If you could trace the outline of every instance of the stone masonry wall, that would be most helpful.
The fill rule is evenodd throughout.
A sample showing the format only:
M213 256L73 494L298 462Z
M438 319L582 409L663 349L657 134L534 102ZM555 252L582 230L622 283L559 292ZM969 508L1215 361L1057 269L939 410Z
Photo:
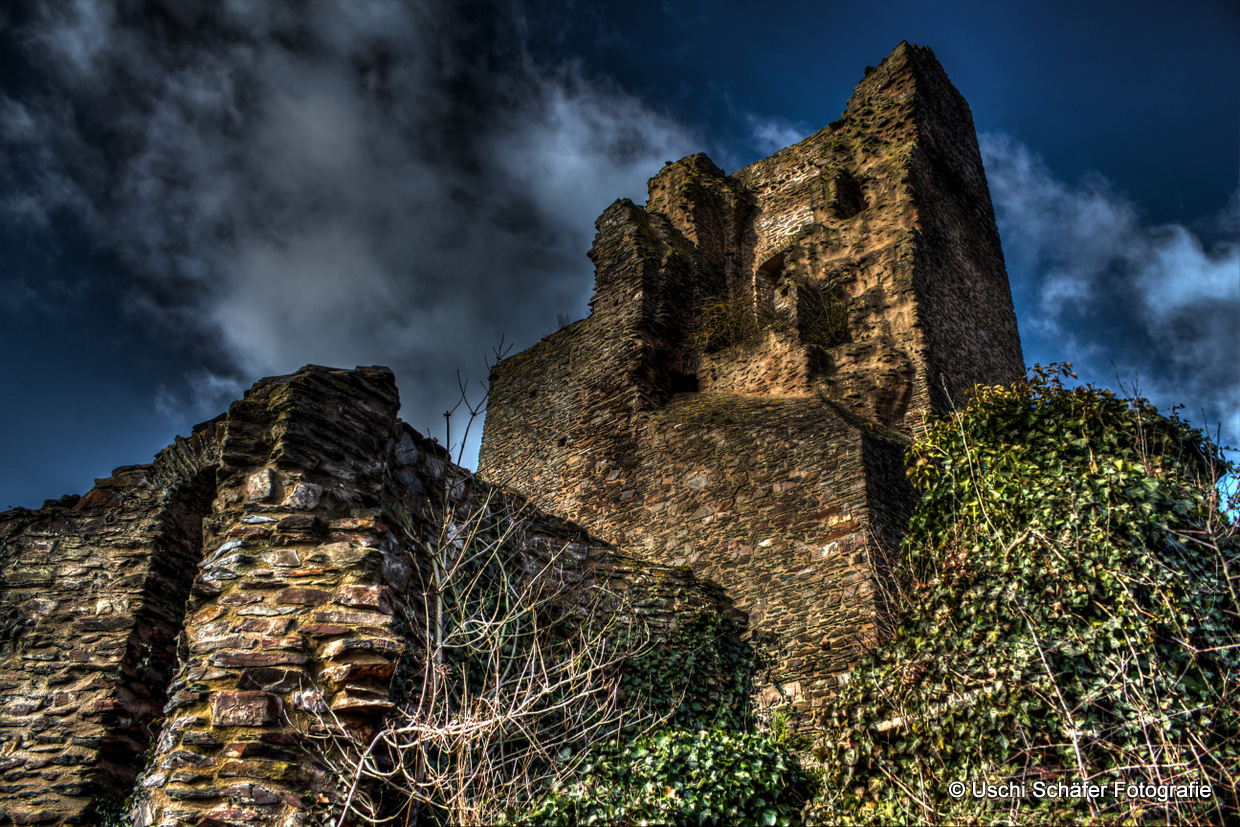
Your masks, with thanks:
M131 816L137 825L299 825L340 800L309 736L328 714L365 739L394 711L397 667L419 663L417 597L426 585L427 552L444 523L496 502L493 482L514 487L490 520L520 520L518 558L533 572L555 555L554 575L576 588L640 593L637 612L657 630L671 630L687 612L748 610L759 627L779 634L784 653L765 699L820 704L866 643L882 635L884 572L905 527L914 497L903 476L903 450L925 417L965 398L974 384L1018 379L1022 358L999 242L968 108L928 49L902 44L857 86L842 118L794 146L727 176L702 154L668 165L651 180L647 205L618 201L600 216L591 256L597 269L591 315L495 368L481 458L484 483L400 421L394 380L387 368L307 369L258 383L224 415L163 450L150 465L121 467L85 495L0 514L0 824L91 824L138 780L141 794ZM759 334L707 352L700 330L706 309L722 304L752 315Z
M0 810L18 824L82 817L96 798L130 786L152 733L157 731L169 679L176 665L176 643L193 574L201 555L202 521L208 510L213 481L200 469L216 457L216 424L207 423L189 441L181 440L161 453L154 465L119 467L110 478L100 480L86 496L50 501L39 511L19 509L0 515L0 738Z
M872 579L873 531L892 543L897 541L908 515L911 492L903 478L904 441L898 434L858 427L855 415L822 399L759 398L686 393L655 412L634 419L632 430L609 429L600 421L566 422L562 410L549 405L524 411L507 423L506 457L530 491L555 491L534 499L577 521L589 522L592 532L651 561L686 566L724 587L756 627L782 634L784 646L774 677L784 693L802 704L821 703L854 659L859 644L876 640L878 607ZM569 433L572 439L554 453L562 465L542 462L547 447L531 437L539 433ZM510 410L510 399L492 390L491 416Z
M590 316L494 368L479 473L526 491L533 501L659 563L685 563L724 586L759 627L780 634L788 651L778 681L786 694L819 704L882 623L880 583L910 515L914 496L903 475L903 449L928 416L966 398L976 383L1007 383L1023 375L1022 356L1002 256L969 109L928 49L902 43L860 82L841 118L797 144L728 176L701 154L665 166L650 182L646 207L619 200L601 216L593 249L596 284ZM712 350L698 331L721 303L751 316L757 334Z
M153 465L121 468L86 495L0 515L0 605L6 621L0 664L0 816L18 824L97 824L99 805L123 798L138 779L141 793L130 816L135 825L300 825L316 811L340 807L339 792L310 738L330 715L365 740L395 707L393 677L402 658L417 667L420 593L426 588L427 557L446 520L465 520L486 508L489 521L519 521L516 552L527 572L547 571L568 587L639 597L633 617L662 637L699 610L739 616L719 587L698 581L688 569L639 563L563 520L530 507L518 496L492 490L395 417L399 403L392 375L385 367L347 371L309 367L294 375L261 381L222 416L161 452Z

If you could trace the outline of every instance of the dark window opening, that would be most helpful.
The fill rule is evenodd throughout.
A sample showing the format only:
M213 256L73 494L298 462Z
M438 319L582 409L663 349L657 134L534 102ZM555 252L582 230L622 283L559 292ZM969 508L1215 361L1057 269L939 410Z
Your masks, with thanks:
M754 279L756 310L759 326L764 326L778 314L786 315L788 311L788 289L780 283L784 281L785 269L785 254L782 250L758 267Z

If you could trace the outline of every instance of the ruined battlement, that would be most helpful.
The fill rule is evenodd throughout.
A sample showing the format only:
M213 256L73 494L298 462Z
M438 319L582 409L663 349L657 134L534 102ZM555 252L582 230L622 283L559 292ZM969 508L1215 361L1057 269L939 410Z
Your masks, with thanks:
M499 364L493 371L479 473L523 490L538 504L654 561L687 565L724 586L758 627L780 634L787 648L780 679L784 692L804 704L820 703L877 629L876 575L899 542L914 500L903 474L903 450L928 414L945 412L979 384L1009 383L1023 376L1023 359L1000 244L969 108L928 48L902 43L875 69L867 71L840 118L804 140L728 176L703 154L669 163L650 181L646 206L618 200L599 217L594 245L595 287L590 316Z

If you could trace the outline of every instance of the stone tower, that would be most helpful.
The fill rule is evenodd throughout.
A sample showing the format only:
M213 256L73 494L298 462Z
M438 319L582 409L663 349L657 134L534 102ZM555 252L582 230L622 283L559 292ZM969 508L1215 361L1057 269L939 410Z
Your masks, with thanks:
M1023 376L1023 360L1003 257L969 108L928 48L902 43L856 87L842 118L800 142L728 176L701 154L668 165L650 181L646 206L618 200L600 216L592 251L596 280L590 315L494 368L479 473L525 492L540 506L578 522L598 536L660 563L685 564L725 587L757 627L778 634L786 648L776 678L786 695L807 704L822 700L875 633L880 603L874 580L904 530L914 498L904 478L903 451L928 413L942 413L968 396L975 384L1009 383Z

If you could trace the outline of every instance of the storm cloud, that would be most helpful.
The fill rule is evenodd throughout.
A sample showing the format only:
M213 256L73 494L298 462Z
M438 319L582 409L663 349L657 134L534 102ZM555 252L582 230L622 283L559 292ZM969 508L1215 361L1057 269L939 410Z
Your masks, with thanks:
M1133 380L1163 409L1179 403L1194 420L1222 421L1224 442L1240 443L1238 203L1198 220L1154 221L1118 186L1099 174L1069 181L1013 135L1053 121L1034 103L1052 99L1070 129L1036 139L1061 162L1087 147L1096 159L1117 146L1154 154L1168 137L1124 125L1123 95L1095 94L1074 110L1061 110L1082 74L1021 62L1023 50L1005 47L1005 63L975 49L977 42L1020 44L1032 36L1022 18L997 5L989 30L971 8L951 20L923 4L851 8L852 24L790 31L750 5L641 7L537 0L374 2L70 0L0 4L0 224L6 254L0 261L0 345L12 401L0 408L0 425L14 437L0 453L0 507L77 490L118 463L141 461L195 422L216 414L254 380L310 364L388 364L396 370L408 422L442 436L442 413L458 396L456 372L479 381L500 338L522 349L558 327L558 317L582 317L591 291L592 220L616 197L645 198L645 181L667 161L705 150L730 171L823 126L839 112L859 71L921 25L990 133L980 136L1028 361L1071 360L1084 380L1111 387ZM1232 180L1204 141L1183 170L1123 178L1124 163L1107 167L1150 207L1161 189L1184 179L1189 210L1205 210L1201 181ZM1098 36L1080 46L1079 58L1130 66L1097 45L1154 53L1141 40ZM1177 77L1187 61L1168 56L1146 81ZM1163 45L1161 18L1152 12L1141 30ZM1078 32L1048 15L1048 33ZM1113 21L1099 14L1095 31L1110 33ZM1207 114L1231 112L1207 96ZM1151 121L1143 96L1138 124ZM1011 100L1028 105L1001 117Z
M123 304L138 323L158 327L163 336L196 342L198 362L164 385L156 402L172 418L210 417L259 376L293 371L304 364L388 364L396 370L403 394L403 416L418 427L442 428L442 413L457 397L456 370L472 381L485 378L485 359L502 338L524 347L555 329L557 316L582 317L592 284L588 259L595 217L618 195L644 200L646 179L666 161L692 152L700 142L675 121L621 90L585 77L574 64L538 62L522 40L528 24L519 5L374 2L299 5L241 0L225 3L99 3L41 4L14 34L24 57L41 75L0 101L4 211L34 227L68 216L82 225L93 243L121 261ZM10 272L6 302L35 301L50 286L25 283Z

